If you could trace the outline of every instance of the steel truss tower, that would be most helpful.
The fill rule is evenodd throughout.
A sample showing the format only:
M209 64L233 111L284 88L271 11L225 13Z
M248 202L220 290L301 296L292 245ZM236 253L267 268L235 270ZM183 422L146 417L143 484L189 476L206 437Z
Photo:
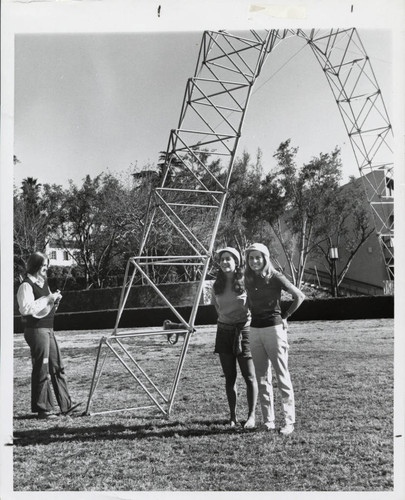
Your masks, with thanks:
M287 37L298 36L305 39L320 63L328 80L350 139L360 172L371 188L367 190L374 213L377 231L392 279L393 257L391 243L393 235L393 200L387 195L392 179L393 168L389 143L392 133L386 110L369 61L355 29L336 30L278 30L252 31L243 37L223 31L204 31L194 76L188 80L177 127L171 131L159 183L151 192L139 254L128 259L114 331L111 335L100 340L86 411L89 415L92 400L102 374L107 354L112 353L132 377L147 397L150 406L123 408L115 411L156 407L166 416L170 415L191 338L216 237L227 194L235 157L247 108L254 84L268 55ZM166 304L178 321L169 336L165 325L159 330L139 329L120 331L119 325L136 275L140 276ZM152 336L172 337L184 336L176 361L174 375L167 392L158 387L125 342ZM197 278L198 285L189 317L185 317L171 302L161 286L172 273L180 270ZM158 255L151 255L151 246L159 248Z
M393 131L383 99L368 56L356 30L352 29L341 30L321 31L312 30L308 33L298 29L297 35L306 39L323 70L332 91L349 138L373 214L375 227L386 267L387 281L394 281L394 209L393 190L394 186L393 167Z

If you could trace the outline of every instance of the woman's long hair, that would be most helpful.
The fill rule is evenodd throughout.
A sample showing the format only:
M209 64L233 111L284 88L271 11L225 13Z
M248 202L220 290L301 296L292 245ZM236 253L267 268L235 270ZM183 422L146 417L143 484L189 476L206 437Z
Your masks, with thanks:
M36 252L32 254L31 254L29 258L28 257L26 272L31 275L35 276L41 268L45 262L49 264L49 260L48 258L44 253L40 252Z
M232 283L232 290L239 294L243 293L245 290L243 269L239 266L237 266L234 271ZM223 293L225 289L226 281L226 277L224 272L220 268L217 274L216 279L213 285L213 288L215 295L219 295Z
M259 276L264 279L267 284L272 276L281 274L274 266L268 256L261 252L264 260L264 264L263 268L260 273ZM246 257L245 276L244 274L246 288L252 288L254 280L257 275L251 268L249 264L249 254L247 254Z

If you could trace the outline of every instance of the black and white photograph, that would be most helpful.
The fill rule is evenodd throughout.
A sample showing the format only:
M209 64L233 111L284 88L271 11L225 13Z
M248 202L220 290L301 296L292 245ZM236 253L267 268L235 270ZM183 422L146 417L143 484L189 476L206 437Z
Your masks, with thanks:
M202 2L195 0L68 2L6 2L2 4L1 131L1 498L126 498L249 494L253 496L400 499L405 495L403 325L404 171L404 6L398 1L295 3Z

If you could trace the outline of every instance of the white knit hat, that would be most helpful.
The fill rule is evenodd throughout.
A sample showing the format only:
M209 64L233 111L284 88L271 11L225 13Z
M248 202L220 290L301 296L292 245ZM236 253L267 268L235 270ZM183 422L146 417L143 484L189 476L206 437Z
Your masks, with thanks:
M219 257L223 252L227 252L231 254L235 257L237 265L240 266L241 262L241 258L240 254L238 250L232 247L226 247L216 251L216 253Z
M251 251L255 251L255 250L260 252L264 255L269 259L270 259L270 255L269 250L264 244L258 243L253 243L253 244L249 246L246 250L246 257Z

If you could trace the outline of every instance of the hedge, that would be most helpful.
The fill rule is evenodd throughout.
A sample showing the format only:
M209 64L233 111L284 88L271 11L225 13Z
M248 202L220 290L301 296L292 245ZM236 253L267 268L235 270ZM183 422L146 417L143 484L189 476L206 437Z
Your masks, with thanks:
M292 321L330 320L394 318L394 295L386 296L364 296L306 300L290 319ZM114 329L118 309L100 309L102 310L66 312L60 312L55 315L55 330L79 330ZM124 309L119 325L120 328L141 327L153 327L162 326L164 320L168 319L175 322L179 321L168 307L150 307L148 308L128 308ZM215 309L212 305L199 305L195 325L202 325L215 324L217 317ZM23 327L20 315L14 315L14 333L23 333ZM179 313L188 321L192 309L190 305L176 308ZM282 308L287 308L291 302L282 302Z

